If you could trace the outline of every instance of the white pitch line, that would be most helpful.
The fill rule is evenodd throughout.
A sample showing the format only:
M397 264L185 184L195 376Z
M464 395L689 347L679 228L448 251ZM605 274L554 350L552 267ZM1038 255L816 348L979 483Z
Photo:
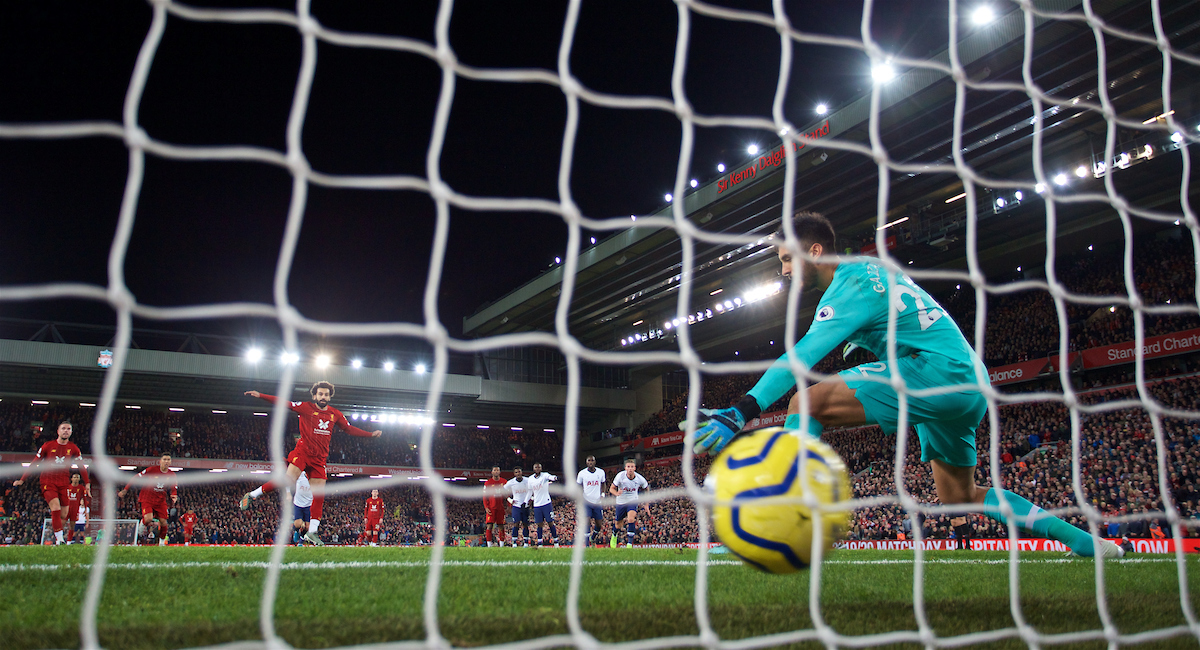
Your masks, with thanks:
M326 561L322 562L286 562L280 565L282 570L328 570L354 568L422 568L430 566L428 561ZM130 569L253 568L263 569L269 567L269 562L137 562L137 563L108 563L108 569ZM538 561L462 560L447 560L442 562L443 567L570 567L572 562L557 560ZM624 560L616 561L592 560L583 562L584 566L601 567L649 566L694 567L697 563L686 560ZM0 564L0 573L28 571L55 571L67 569L90 570L92 564ZM913 561L901 559L874 559L870 560L825 560L826 565L910 565ZM1008 564L1008 559L926 559L925 564L960 564L993 565ZM1174 558L1129 558L1107 561L1105 566L1119 566L1128 564L1175 563ZM1052 559L1021 559L1020 564L1055 564L1091 561L1084 558L1056 558ZM709 559L708 566L738 566L743 563L736 560Z

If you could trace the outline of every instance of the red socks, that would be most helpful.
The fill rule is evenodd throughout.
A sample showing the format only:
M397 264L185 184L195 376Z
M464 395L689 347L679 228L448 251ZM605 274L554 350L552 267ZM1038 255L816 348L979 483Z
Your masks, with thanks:
M485 530L485 538L487 542L492 542L493 540L493 535L492 530L489 528Z
M274 482L268 482L261 487L263 494L268 493L276 489L276 486Z
M53 531L57 533L63 530L61 510L51 510L51 522Z
M324 494L314 494L310 512L311 518L319 520L322 518L323 510Z
M168 532L168 525L161 523L159 525L159 539L166 539Z

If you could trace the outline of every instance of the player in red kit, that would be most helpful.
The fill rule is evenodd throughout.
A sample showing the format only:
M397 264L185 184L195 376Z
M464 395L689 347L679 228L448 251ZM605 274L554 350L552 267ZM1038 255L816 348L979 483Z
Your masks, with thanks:
M177 482L174 473L169 469L171 454L163 453L160 457L159 464L145 469L136 476L158 480L154 484L142 486L139 494L143 523L147 528L154 519L158 519L158 531L159 545L163 546L167 545L168 517L167 494L169 488L171 503L177 502ZM129 483L117 495L123 498L133 483Z
M507 482L501 478L501 470L499 466L493 466L491 477L484 482L485 536L488 548L492 546L494 541L501 547L504 543L504 527L507 503L505 498L506 494L504 487Z
M384 509L384 502L379 496L379 490L372 490L371 497L366 500L364 516L365 516L365 534L369 534L371 539L370 546L378 546L379 536Z
M64 525L68 527L75 525L79 517L79 513L85 499L84 488L80 480L80 474L71 473L71 483L65 488L66 512ZM70 535L69 544L73 541L82 541L82 527L75 526L74 533Z
M181 518L183 525L183 533L185 545L190 545L190 541L193 534L195 523L197 522L198 518L193 509L189 509Z
M317 534L323 509L326 474L325 467L328 455L330 437L335 427L351 435L362 437L379 437L382 433L381 429L369 432L350 425L342 413L329 405L335 391L334 385L324 380L314 384L310 390L311 402L288 402L288 408L299 415L300 439L287 458L289 464L286 473L289 486L294 486L296 480L302 472L306 472L313 492L313 499L308 531L304 538L314 545L323 545ZM273 481L243 496L239 504L240 510L247 510L252 499L256 499L264 493L274 490L277 486ZM251 390L244 394L275 404L279 398Z
M83 463L80 449L69 441L73 428L69 419L58 423L56 439L45 443L38 450L36 460L19 480L13 482L13 486L20 486L33 472L39 472L41 492L50 510L52 527L56 545L64 544L63 523L66 489L70 482L70 472L72 463L76 464L81 475L85 494L90 496L90 486L87 470Z

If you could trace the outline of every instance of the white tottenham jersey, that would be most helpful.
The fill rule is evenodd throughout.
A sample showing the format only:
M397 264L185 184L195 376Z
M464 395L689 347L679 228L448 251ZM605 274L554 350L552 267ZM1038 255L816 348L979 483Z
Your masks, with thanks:
M634 472L634 478L630 479L626 472L622 471L616 475L613 481L620 491L615 500L616 504L624 504L637 502L639 489L648 489L648 484L645 478L638 473Z
M557 476L544 472L539 475L531 475L528 480L532 494L533 507L538 507L550 504L551 498L548 488L549 483L557 480Z
M306 473L302 472L296 482L296 492L293 501L294 505L301 507L310 507L313 501L313 496L310 484Z
M523 507L527 504L530 498L530 482L522 476L522 479L511 479L506 483L504 487L511 492L514 506Z
M584 495L586 501L597 506L601 503L602 495L602 489L606 480L605 471L599 468L595 468L595 471L589 471L586 467L577 474L577 483L583 486Z
M78 513L76 523L82 524L86 524L90 515L90 508L86 507L78 508Z

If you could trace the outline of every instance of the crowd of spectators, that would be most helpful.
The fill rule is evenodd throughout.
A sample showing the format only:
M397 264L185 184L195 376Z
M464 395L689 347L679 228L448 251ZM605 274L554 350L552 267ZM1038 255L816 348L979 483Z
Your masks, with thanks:
M167 452L177 457L253 460L268 459L269 418L243 414L178 413L161 410L120 410L111 418L106 435L106 450L112 455L152 457ZM463 427L435 429L433 441L434 466L441 468L476 468L498 462L507 469L522 463L528 465L535 459L549 469L560 467L562 444L558 434L539 430L520 432L493 428L486 430ZM86 454L92 452L92 421L95 408L86 407L0 402L0 451L32 453L53 435L56 423L67 418L74 424L72 439ZM419 465L419 430L408 426L382 425L385 434L379 438L364 438L335 434L330 441L329 462L334 463L414 467ZM298 436L296 417L287 416L287 439ZM366 423L362 426L371 430L381 425Z
M990 294L988 298L984 361L991 367L1059 354L1059 317L1053 300L1047 291L1036 290L1009 294ZM1195 263L1190 241L1169 239L1140 242L1134 247L1133 264L1134 280L1138 294L1147 306L1195 303ZM1065 302L1071 352L1134 340L1134 313L1115 302L1110 305ZM1057 269L1058 280L1069 292L1095 297L1112 296L1122 300L1129 297L1123 266L1118 256L1089 252L1080 255L1061 257ZM970 341L974 340L976 301L974 290L958 290L940 299ZM1200 327L1200 319L1194 314L1144 315L1145 333L1147 337Z

